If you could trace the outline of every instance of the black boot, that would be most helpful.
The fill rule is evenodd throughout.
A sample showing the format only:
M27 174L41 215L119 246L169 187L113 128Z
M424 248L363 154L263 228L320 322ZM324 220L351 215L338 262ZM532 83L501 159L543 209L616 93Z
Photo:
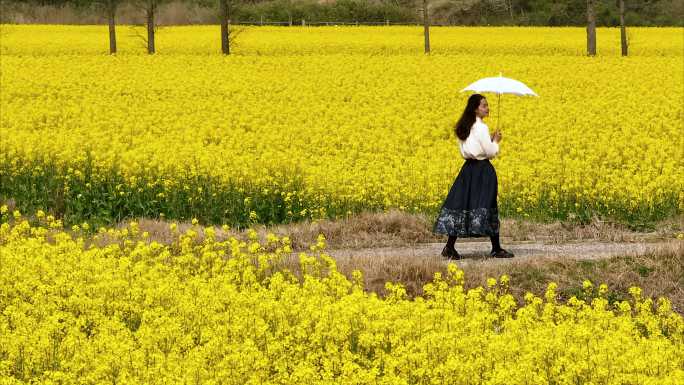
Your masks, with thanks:
M445 258L449 259L450 260L458 260L462 259L462 258L454 248L455 242L457 238L456 236L449 236L447 243L442 251L441 255Z
M514 254L509 252L502 248L497 251L492 250L491 254L489 254L493 257L498 258L510 258L514 257Z
M505 250L501 247L499 238L499 234L497 234L490 237L490 238L492 245L492 250L490 254L492 257L501 258L511 258L515 256L511 253Z
M443 257L449 260L461 260L462 258L458 252L453 248L454 247L450 248L447 246L445 246L442 251L441 253L442 257Z

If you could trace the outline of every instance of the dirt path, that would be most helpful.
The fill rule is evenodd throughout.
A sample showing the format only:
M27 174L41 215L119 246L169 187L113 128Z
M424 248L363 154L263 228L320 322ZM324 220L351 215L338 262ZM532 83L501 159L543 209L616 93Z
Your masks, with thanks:
M456 249L464 258L458 264L469 264L485 262L490 263L508 263L539 258L552 258L565 257L575 259L597 259L615 256L642 255L681 241L674 239L664 239L662 240L651 240L643 242L611 242L581 241L564 243L524 242L508 242L502 246L507 250L515 254L515 258L507 259L490 258L488 254L491 248L490 241L460 241L456 243ZM408 247L390 247L366 249L349 249L327 250L328 254L338 259L345 259L351 257L394 257L417 258L439 258L444 243L427 243Z

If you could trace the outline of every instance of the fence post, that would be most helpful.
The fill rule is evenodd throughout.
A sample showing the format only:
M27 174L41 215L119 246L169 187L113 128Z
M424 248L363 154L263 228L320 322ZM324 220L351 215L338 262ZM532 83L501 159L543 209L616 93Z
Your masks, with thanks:
M389 26L390 24L389 20L386 20L386 26Z
M260 18L260 25L263 26L263 15L261 15Z
M302 19L301 23L302 21L302 26L305 26L306 25L305 20L303 17Z

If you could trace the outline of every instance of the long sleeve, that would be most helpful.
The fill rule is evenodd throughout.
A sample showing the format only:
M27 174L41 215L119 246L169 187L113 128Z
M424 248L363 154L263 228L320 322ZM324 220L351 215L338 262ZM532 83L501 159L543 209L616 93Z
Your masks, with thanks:
M492 141L490 136L488 127L483 122L479 122L474 125L473 129L476 131L474 133L484 152L485 157L489 159L495 157L499 152L499 147L498 143Z
M473 125L468 137L465 141L459 140L460 151L464 159L477 159L481 160L494 158L499 152L499 145L491 140L488 127L479 117Z

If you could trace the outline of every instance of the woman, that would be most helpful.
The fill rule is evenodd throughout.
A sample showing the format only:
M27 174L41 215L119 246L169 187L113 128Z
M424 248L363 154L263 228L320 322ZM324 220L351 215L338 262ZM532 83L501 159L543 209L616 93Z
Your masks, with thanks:
M491 256L499 258L512 258L513 254L501 248L499 237L499 225L497 200L498 184L495 169L489 160L495 157L499 151L499 144L503 135L498 131L490 136L488 126L481 120L489 114L488 102L481 94L472 94L468 100L466 108L455 126L455 132L459 142L460 151L465 161L443 204L439 215L434 225L433 232L449 235L448 241L442 252L442 256L451 259L462 259L454 247L457 237L490 237L492 245Z

